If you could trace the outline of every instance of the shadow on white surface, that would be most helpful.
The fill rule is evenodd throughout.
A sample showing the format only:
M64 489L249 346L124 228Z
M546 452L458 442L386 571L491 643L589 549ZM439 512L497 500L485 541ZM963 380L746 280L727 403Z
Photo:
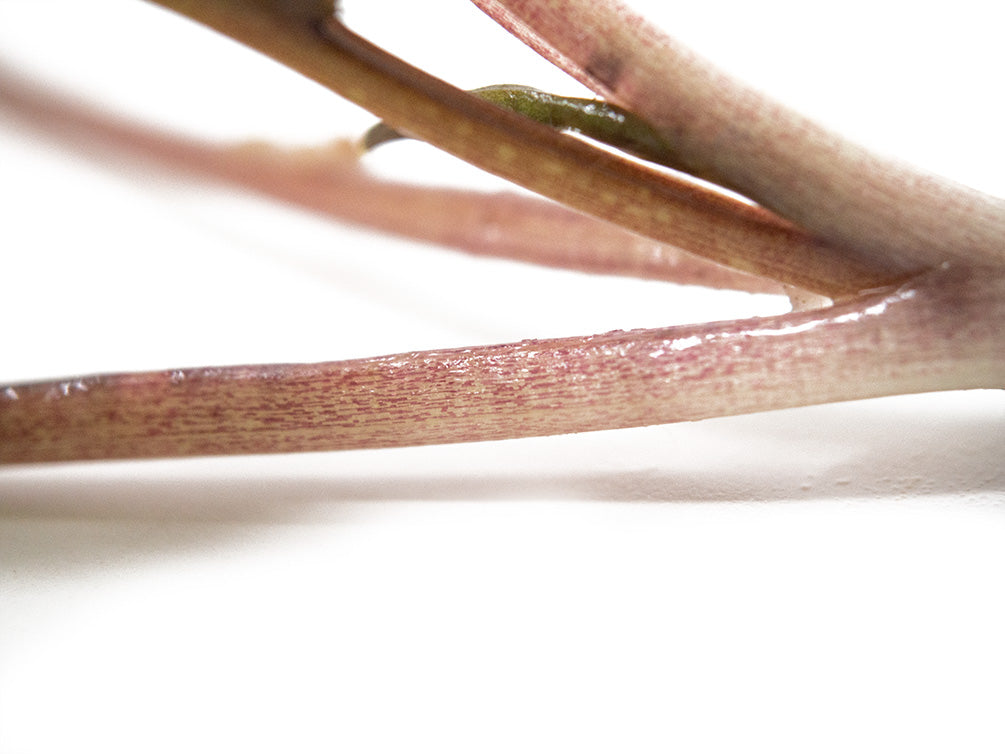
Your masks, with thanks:
M1005 396L1001 392L903 398L646 429L477 445L318 455L0 468L0 751L598 751L1002 751L1005 662L1001 575L1005 568ZM604 304L575 279L563 303L549 296L535 311L473 316L491 307L479 278L436 276L437 290L414 293L407 253L354 259L355 247L320 227L241 203L235 218L209 224L222 203L186 186L29 145L29 161L5 160L10 211L4 219L8 285L3 366L27 377L117 366L123 342L158 365L257 359L257 341L277 340L268 358L315 359L314 350L274 353L303 321L362 323L360 355L412 347L374 338L414 328L434 346L515 337L524 337L544 314L569 309L571 322L548 320L555 335L625 326L606 318L637 305L635 289ZM998 145L998 29L979 2L935 9L895 2L828 9L789 3L644 3L687 39L689 22L711 56L850 134L991 191L1002 191ZM111 109L206 136L290 138L296 142L355 132L372 120L305 89L300 109L282 97L298 80L243 61L230 77L184 75L176 67L220 71L215 38L203 45L152 33L171 23L146 4L122 1L60 5L57 24L48 4L6 3L5 55ZM474 62L503 65L505 76L551 88L487 46L483 34L434 44L400 13L430 14L426 3L356 4L383 28L456 71L459 42L474 52L462 73L478 85L499 79ZM175 290L242 320L232 333L178 300ZM660 325L682 316L660 288ZM469 298L446 302L441 292L459 279ZM271 307L257 307L258 290L286 295ZM245 330L255 345L219 352ZM68 327L89 312L89 338ZM468 266L450 256L438 270Z
M304 750L403 751L422 740L452 751L546 750L651 751L678 741L688 750L746 750L751 741L774 742L773 750L860 750L859 739L991 752L999 742L1002 611L998 594L1005 487L1001 396L954 395L894 399L655 428L475 445L316 455L53 466L0 471L0 698L0 743L33 743L33 750L65 750L69 741L104 741L104 750L128 751L155 729L164 736L144 750L173 751L197 738L204 750Z
M92 541L75 533L73 523L134 525L141 534L131 544L139 550L197 546L205 534L243 525L298 523L338 524L372 516L380 503L497 503L506 502L675 503L866 502L870 500L909 502L929 496L949 496L955 503L1005 506L1005 442L999 397L989 393L956 415L909 412L921 397L787 411L694 424L474 445L269 457L82 464L12 468L0 472L0 528L16 527L16 522L63 522L66 540L48 530L45 541L9 542L0 551L0 562L29 568L32 561L51 564L72 552L102 547L103 529L90 529ZM964 409L966 395L940 397Z

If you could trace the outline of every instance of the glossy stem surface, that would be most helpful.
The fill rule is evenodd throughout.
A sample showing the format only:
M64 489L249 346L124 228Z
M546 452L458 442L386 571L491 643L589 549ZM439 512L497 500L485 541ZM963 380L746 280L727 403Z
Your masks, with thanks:
M999 326L1005 282L981 271L943 269L905 286L826 309L768 318L461 349L410 353L358 360L307 365L244 366L84 377L51 382L0 387L0 463L335 450L491 440L667 423L894 394L1005 385L1005 336Z

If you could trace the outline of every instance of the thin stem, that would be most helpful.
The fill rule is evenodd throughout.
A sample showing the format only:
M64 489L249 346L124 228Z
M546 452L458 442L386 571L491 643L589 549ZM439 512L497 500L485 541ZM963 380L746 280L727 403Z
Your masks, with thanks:
M360 163L358 146L345 140L317 148L283 149L262 144L221 145L188 138L105 114L0 68L0 109L92 157L103 154L142 160L150 167L185 172L199 178L226 182L318 213L326 217L474 254L509 258L538 265L760 293L782 294L782 287L770 280L746 275L549 202L509 192L483 193L394 182L373 175Z
M681 168L744 194L818 236L857 256L862 262L883 261L905 271L920 271L948 260L983 265L1005 265L1005 201L875 155L735 81L657 29L616 0L472 0L478 6L548 58L603 95L653 124L666 135Z
M833 297L843 296L900 279L899 272L875 261L861 262L810 237L758 208L743 206L716 193L644 167L495 106L425 74L366 42L330 17L325 23L326 33L282 11L282 3L258 0L156 0L276 59L364 107L391 124L480 167L579 210L616 223L645 236L670 243L730 267Z
M93 459L332 450L488 440L656 424L903 393L1005 385L1005 334L1000 327L1005 280L978 270L941 269L903 287L819 311L770 318L463 349L414 353L324 364L234 367L92 377L0 388L0 463Z

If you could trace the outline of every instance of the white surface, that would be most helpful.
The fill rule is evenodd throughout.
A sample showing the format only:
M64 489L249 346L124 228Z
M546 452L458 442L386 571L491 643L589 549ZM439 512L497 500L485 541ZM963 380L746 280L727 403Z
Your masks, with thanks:
M872 401L675 426L467 446L273 457L54 466L0 470L0 754L55 751L471 751L1002 750L1005 658L1001 576L1005 571L1005 400L1000 393L978 392ZM540 270L391 241L181 179L82 157L21 128L0 112L0 319L3 323L0 382L97 371L265 361L318 360L781 311L780 301ZM856 137L996 193L1005 194L997 75L1005 62L987 2L954 2L950 18L905 2L842 3L840 16L804 3L652 3L648 10L716 60ZM209 136L309 140L359 132L371 118L287 74L136 2L8 2L0 4L2 57L131 114ZM575 91L464 3L372 2L349 6L348 19L409 58L467 87L508 80ZM387 170L485 180L418 145L397 145L374 157ZM434 29L465 29L460 40Z

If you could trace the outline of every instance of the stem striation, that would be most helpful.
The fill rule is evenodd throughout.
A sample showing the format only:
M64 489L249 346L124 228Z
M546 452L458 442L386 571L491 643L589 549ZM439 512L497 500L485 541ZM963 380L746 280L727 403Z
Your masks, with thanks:
M1005 385L1005 334L998 325L1005 296L1005 280L978 270L944 268L904 286L826 309L768 318L420 353L309 365L251 366L85 377L54 382L0 387L0 463L333 450L492 440L667 423L894 394Z

